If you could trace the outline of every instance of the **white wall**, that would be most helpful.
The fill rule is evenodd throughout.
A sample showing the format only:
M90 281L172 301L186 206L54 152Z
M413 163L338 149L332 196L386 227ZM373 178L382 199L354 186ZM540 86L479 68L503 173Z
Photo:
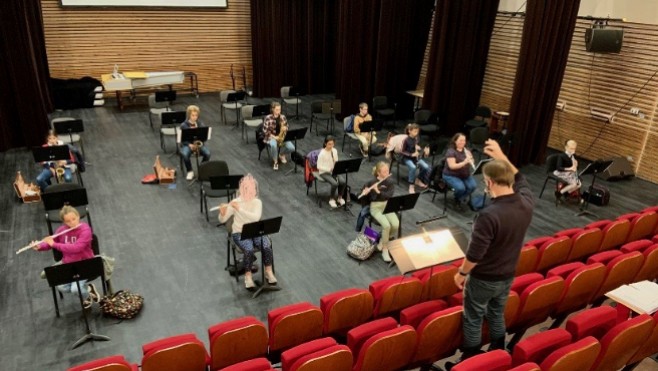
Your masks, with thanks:
M579 16L588 16L618 18L625 18L627 22L651 24L658 24L658 2L655 0L581 0ZM525 11L525 6L519 10L519 8L527 1L523 0L500 0L500 4L499 9L505 11ZM543 0L528 0L531 1L545 1Z

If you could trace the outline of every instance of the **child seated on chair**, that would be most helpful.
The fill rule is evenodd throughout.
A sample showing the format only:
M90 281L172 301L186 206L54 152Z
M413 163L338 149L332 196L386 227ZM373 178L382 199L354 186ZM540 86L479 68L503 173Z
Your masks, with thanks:
M272 267L273 261L273 254L270 241L268 237L241 240L242 229L244 224L252 223L260 220L262 215L262 203L258 196L258 183L251 174L247 174L240 180L238 197L234 199L229 203L220 205L219 222L224 223L233 216L232 235L233 242L243 250L244 256L244 264L248 267L255 260L254 253L254 249L260 249L262 253L263 262L265 269L265 277L268 283L272 285L276 284L277 280L274 275ZM255 287L251 272L248 268L245 273L245 287L250 290Z
M335 139L331 136L327 136L324 141L323 148L318 155L317 166L320 178L331 186L329 205L333 208L344 205L345 201L342 196L345 189L345 181L343 177L337 176L335 179L332 174L335 164L338 160L337 150L334 148L335 144ZM336 196L336 192L338 189L338 196Z
M211 156L209 149L203 143L198 143L182 142L181 145L180 154L183 159L187 171L186 180L194 180L194 174L190 158L193 153L197 153L202 156L204 162L209 161ZM180 125L180 130L200 128L205 126L199 119L200 110L198 106L194 105L187 106L187 120Z

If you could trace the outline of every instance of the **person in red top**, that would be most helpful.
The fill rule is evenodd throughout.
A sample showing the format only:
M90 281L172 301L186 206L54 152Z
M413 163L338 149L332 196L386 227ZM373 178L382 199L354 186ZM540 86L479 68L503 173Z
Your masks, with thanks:
M79 213L74 207L66 205L60 210L60 217L63 223L56 231L55 234L71 229L70 231L54 238L50 236L44 238L41 243L34 246L33 249L39 251L46 251L51 249L55 249L61 252L63 256L61 262L65 264L95 257L92 248L92 231L89 225L81 222ZM92 302L99 300L99 294L95 287L92 283L86 284L86 280L80 280L80 287L82 295L87 297L84 303L86 308L90 307ZM78 295L77 286L75 282L57 286L57 289L61 292L72 293Z

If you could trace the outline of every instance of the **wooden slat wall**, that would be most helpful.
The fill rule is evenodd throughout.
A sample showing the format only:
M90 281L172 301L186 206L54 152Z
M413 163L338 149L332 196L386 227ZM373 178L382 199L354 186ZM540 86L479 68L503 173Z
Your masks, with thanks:
M118 64L122 71L159 71L178 70L195 72L198 77L199 89L203 92L231 89L230 66L234 64L237 89L242 87L242 65L246 68L248 86L252 84L252 65L250 11L249 0L230 0L227 8L198 9L166 8L155 9L139 7L133 8L86 8L60 7L60 0L42 0L42 5L46 44L51 76L57 78L77 78L88 76L100 79L101 74L112 72L114 64Z

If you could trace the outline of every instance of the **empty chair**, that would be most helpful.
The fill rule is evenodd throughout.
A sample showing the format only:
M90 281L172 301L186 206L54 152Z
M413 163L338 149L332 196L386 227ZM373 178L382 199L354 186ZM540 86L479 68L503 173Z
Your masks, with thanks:
M307 302L304 302L285 306L272 310L268 314L269 342L269 352L271 357L276 355L276 353L314 339L319 338L322 334L323 316L320 308Z
M658 312L653 314L654 325L655 323L653 330L647 340L643 343L635 354L631 358L627 363L628 365L632 367L636 365L644 359L658 353Z
M560 276L565 280L565 287L552 315L555 320L550 328L557 328L570 313L584 308L593 301L595 295L598 289L604 281L607 271L604 265L600 263L595 263L587 265L579 262L567 264L554 268L547 273L547 277Z
M550 239L538 247L538 261L535 270L538 272L543 272L551 268L566 262L568 257L571 246L571 240L569 237L563 236Z
M233 110L236 115L236 127L239 123L240 117L240 112L244 102L246 95L247 94L243 91L238 92L234 90L225 90L220 92L220 97L221 107L220 112L223 125L227 123L226 114L226 110Z
M469 133L469 141L470 147L474 153L478 153L478 161L482 160L482 156L484 145L487 139L489 139L489 131L487 127L477 127L472 129Z
M291 86L284 86L280 88L280 92L282 103L282 108L288 106L295 106L295 114L294 118L297 119L299 115L299 108L301 101L300 95L302 95L299 89Z
M603 235L603 237L599 251L604 251L617 248L625 243L630 229L630 221L625 219L613 221L604 220L588 224L585 228L601 228Z
M344 149L345 143L348 138L350 139L348 149L348 151L351 151L351 145L353 141L356 141L358 146L360 146L360 141L359 139L353 131L348 131L348 126L353 119L353 117L349 116L348 116L343 119L343 128L344 132L342 146L341 151L344 152Z
M526 245L522 247L522 248L520 253L515 275L520 276L529 273L534 272L535 268L537 265L538 254L539 256L538 249L534 246L530 245Z
M156 100L156 93L148 95L149 115L149 120L151 129L154 129L153 122L153 117L156 116L156 122L161 122L162 113L170 110L170 102L167 100Z
M454 282L454 275L459 271L457 267L449 265L442 265L423 269L415 272L412 275L420 280L423 286L421 300L432 300L444 298L452 295L460 291Z
M313 120L321 121L321 120L325 121L327 126L327 130L329 130L329 125L332 118L331 113L327 112L323 112L323 106L324 102L320 101L315 101L311 103L311 120L309 126L309 131L311 131L313 126ZM316 135L318 135L318 127L319 123L316 121Z
M363 289L352 288L332 293L325 295L320 298L320 307L323 314L323 334L327 335L332 334L344 335L350 329L368 321L372 317L374 301L372 294L368 291Z
M429 110L423 109L414 112L414 122L418 124L420 128L420 135L427 135L431 137L436 137L439 133L438 116L434 114Z
M605 293L625 284L631 283L639 271L644 261L644 256L639 252L635 251L630 253L620 255L615 257L606 264L606 277L595 295L593 304L600 304L605 298ZM588 259L588 264L591 262L596 262L596 255Z
M243 138L246 138L246 142L249 143L248 138L248 134L247 127L252 128L257 128L263 121L263 117L270 113L270 107L269 103L264 105L246 105L241 108L242 128L242 134ZM258 141L258 138L254 139Z
M192 333L178 335L165 338L143 345L142 349L143 355L141 366L141 371L205 371L210 360L210 358L202 342Z
M219 198L228 196L225 189L213 189L209 183L211 177L225 176L229 175L229 169L227 163L224 161L212 161L209 161L199 164L198 173L198 179L200 186L200 212L205 212L206 220L209 221L208 208L208 198Z
M600 340L601 346L601 350L591 370L594 371L612 371L621 369L641 347L650 336L655 326L652 317L646 314L642 314L634 318L625 321L618 324L605 334Z
M244 361L255 358L265 356L267 352L268 339L267 330L264 324L252 316L247 316L223 322L210 327L208 330L210 355L210 369L213 371Z
M572 337L570 333L563 329L550 329L552 330L542 331L528 337L517 343L513 350L512 357L512 364L516 366L529 362L541 363L549 354L558 349L571 343Z
M583 259L599 251L603 237L603 232L597 228L580 230L571 237L572 242L570 251L567 260L569 262Z
M600 352L601 346L597 339L591 336L588 336L571 344L563 346L550 354L541 364L541 371L559 371L588 370L591 368Z
M405 325L378 333L366 340L358 353L353 371L367 371L371 370L386 371L391 371L400 369L404 367L410 362L416 347L416 332L411 326Z
M647 248L642 252L644 256L644 261L642 266L634 278L632 282L639 282L645 280L654 280L658 279L658 244L656 244Z
M617 319L617 310L609 306L605 305L599 307L588 309L577 314L568 319L566 324L565 329L571 333L573 340L579 340L588 336L592 336L597 339L601 338L611 329L616 325Z
M452 369L454 371L479 371L483 370L494 371L506 371L510 369L512 364L512 357L504 350L499 349L471 357L455 365Z
M375 118L386 121L393 121L394 125L396 120L396 103L389 104L387 96L373 96L372 112L374 113Z
M397 314L400 310L420 302L423 287L419 279L415 277L396 277L383 278L370 284L369 289L373 296L375 301L373 313L374 317L379 317L390 314Z
M410 362L410 367L428 365L438 360L451 355L457 350L462 341L462 322L463 308L460 306L454 306L430 314L420 321L416 328L417 334L417 344L415 352Z
M221 369L220 371L266 371L275 370L271 365L269 361L265 358L261 357L262 358L257 358L241 362Z
M522 338L527 328L536 324L543 322L553 311L564 289L564 280L557 276L544 279L534 283L525 288L520 295L520 303L518 313L511 326L508 326L508 332L516 334L510 343L510 348Z
M658 221L658 213L652 211L650 212L644 212L634 217L630 220L631 224L630 229L626 242L636 241L645 238L649 238L655 234L654 232Z
M626 243L620 247L620 251L624 253L632 252L633 251L637 251L641 252L653 245L654 245L654 242L650 240L646 239L641 239L639 240L632 241Z
M69 368L68 371L135 371L139 370L137 364L131 364L121 355L115 355L113 356L105 357L101 359L94 360L80 365Z
M349 348L344 345L339 345L333 338L320 338L294 347L282 353L281 358L281 363L282 371L305 370L311 371L316 370L320 371L325 370L336 370L351 371L353 363L353 357Z
M421 321L430 314L436 312L440 311L448 307L448 305L445 301L441 300L432 300L424 302L416 304L404 309L400 313L400 325L409 325L416 328Z

